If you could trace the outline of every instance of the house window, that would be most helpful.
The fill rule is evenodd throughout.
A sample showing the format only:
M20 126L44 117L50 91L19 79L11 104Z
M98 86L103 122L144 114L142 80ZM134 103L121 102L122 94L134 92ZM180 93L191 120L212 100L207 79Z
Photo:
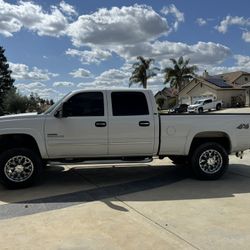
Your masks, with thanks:
M245 77L245 81L248 81L248 77Z

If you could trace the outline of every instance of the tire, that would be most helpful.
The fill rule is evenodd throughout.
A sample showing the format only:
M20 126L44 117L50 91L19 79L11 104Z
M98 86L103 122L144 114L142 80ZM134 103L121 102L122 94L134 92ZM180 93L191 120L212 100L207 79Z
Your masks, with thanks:
M21 188L28 187L32 185L40 179L42 173L43 167L42 169L43 164L41 158L36 153L29 149L25 148L13 148L15 149L10 149L4 152L0 156L0 182L6 187L12 189L16 189Z
M191 159L192 170L194 174L198 179L209 180L215 180L220 178L226 171L228 167L229 162L229 158L227 153L226 151L220 144L210 142L212 143L206 143L199 146L194 152Z
M221 108L221 104L220 103L216 105L216 110L220 110Z
M183 156L175 155L171 155L173 156L168 156L169 159L172 160L173 164L178 165L188 165L189 161L189 160L188 156Z
M203 108L199 108L198 111L199 114L203 113Z

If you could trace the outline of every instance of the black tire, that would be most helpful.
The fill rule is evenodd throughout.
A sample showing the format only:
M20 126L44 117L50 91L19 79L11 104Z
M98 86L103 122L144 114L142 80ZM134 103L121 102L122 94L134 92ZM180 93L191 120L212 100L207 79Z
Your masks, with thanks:
M216 105L216 110L220 110L221 108L221 104L220 103Z
M198 111L199 114L203 113L203 108L199 108Z
M188 165L189 161L189 160L188 156L183 156L175 155L171 155L173 156L168 156L169 159L172 160L173 164L178 165Z
M14 148L3 152L0 156L0 181L4 186L8 188L15 189L27 187L32 185L40 179L42 172L43 168L43 164L40 156L31 150L26 148Z
M199 146L194 152L191 159L192 170L194 174L198 179L209 180L215 180L220 178L226 171L228 167L229 161L228 153L226 151L220 144L210 142L212 143L206 143Z

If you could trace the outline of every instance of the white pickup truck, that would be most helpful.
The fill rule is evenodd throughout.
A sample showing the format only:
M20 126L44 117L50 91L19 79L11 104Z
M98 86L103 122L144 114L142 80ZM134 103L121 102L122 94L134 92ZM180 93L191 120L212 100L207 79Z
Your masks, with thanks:
M195 101L194 104L188 106L188 112L192 112L201 113L208 110L208 111L213 110L220 110L222 107L222 101L213 101L213 99L209 98L207 99L203 99Z
M168 156L175 164L187 164L197 178L204 179L216 179L222 176L228 167L228 155L234 153L240 154L245 150L250 148L250 133L249 129L250 115L228 115L222 114L216 115L193 115L173 114L160 115L157 110L157 106L152 92L148 90L84 90L70 93L44 113L38 114L7 115L0 118L0 181L6 186L12 188L20 188L31 185L41 176L44 166L49 162L74 163L90 160L145 161L157 156L161 159Z

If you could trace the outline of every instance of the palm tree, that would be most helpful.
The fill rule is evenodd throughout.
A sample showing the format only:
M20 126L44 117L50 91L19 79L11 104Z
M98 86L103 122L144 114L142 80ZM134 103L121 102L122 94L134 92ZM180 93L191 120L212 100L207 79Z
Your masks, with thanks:
M155 60L151 58L147 59L141 56L137 56L138 62L134 63L132 67L134 69L131 76L129 80L130 81L129 86L129 87L134 83L138 83L143 86L143 88L147 89L147 80L152 77L157 75L155 71L160 69L153 67L152 69L151 65L154 61Z
M174 59L170 59L172 62L174 66L175 67L166 67L164 70L165 76L165 84L169 82L170 82L170 87L172 88L176 88L179 92L185 85L186 82L190 80L195 76L195 71L199 70L198 69L198 67L194 65L192 66L188 66L189 62L189 59L185 60L184 60L182 56L178 59L178 61Z

